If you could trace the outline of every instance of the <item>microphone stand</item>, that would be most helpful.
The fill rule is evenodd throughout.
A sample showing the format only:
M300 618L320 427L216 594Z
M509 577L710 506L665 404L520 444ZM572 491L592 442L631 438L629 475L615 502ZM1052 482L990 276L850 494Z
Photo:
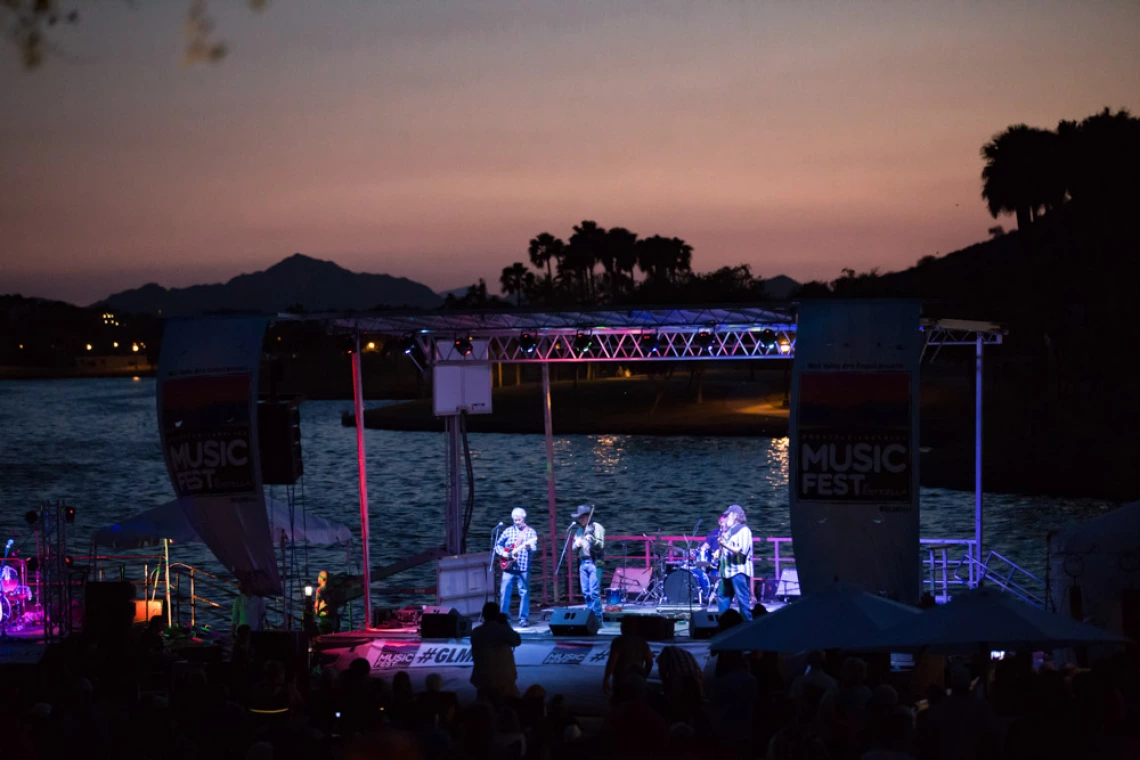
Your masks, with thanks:
M554 576L555 583L557 584L558 575L570 544L571 535L577 523L576 521L571 524L567 530L567 534L566 539Z
M495 548L502 528L502 522L492 530L490 556L488 567L488 577L491 582L488 586L488 591L493 592L494 568L494 563L496 556ZM485 602L491 601L485 593Z

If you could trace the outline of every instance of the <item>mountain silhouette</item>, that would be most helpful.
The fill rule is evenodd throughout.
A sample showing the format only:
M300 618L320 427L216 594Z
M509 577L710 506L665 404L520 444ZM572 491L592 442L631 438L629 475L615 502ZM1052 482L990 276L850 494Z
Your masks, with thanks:
M299 305L309 312L387 308L436 308L444 300L425 285L408 279L382 274L357 273L347 270L333 262L317 259L297 253L263 271L239 275L224 283L168 289L153 283L111 295L95 305L109 307L122 312L158 314L169 316L228 310L279 312Z

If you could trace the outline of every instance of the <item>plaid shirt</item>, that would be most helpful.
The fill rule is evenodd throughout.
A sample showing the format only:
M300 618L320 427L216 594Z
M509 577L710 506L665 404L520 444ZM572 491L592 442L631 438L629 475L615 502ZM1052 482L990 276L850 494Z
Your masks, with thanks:
M503 557L509 557L510 549L518 544L530 540L537 542L537 535L534 529L527 526L521 531L513 524L505 529L496 543L496 553ZM529 571L530 554L535 550L528 546L525 551L519 552L515 565L519 573L525 573Z

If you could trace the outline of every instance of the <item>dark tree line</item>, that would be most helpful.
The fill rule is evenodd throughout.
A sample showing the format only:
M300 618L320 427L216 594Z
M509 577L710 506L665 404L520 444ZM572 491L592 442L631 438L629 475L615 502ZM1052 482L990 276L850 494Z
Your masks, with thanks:
M693 247L680 238L657 235L643 238L624 227L602 228L595 221L585 220L573 228L570 237L565 241L549 232L542 232L529 241L527 255L530 266L520 261L503 268L500 275L500 288L508 301L488 295L486 283L482 280L471 286L462 298L449 297L447 306L475 308L513 304L549 307L615 304L753 302L765 298L763 278L754 277L748 264L722 268L710 273L697 273L692 270Z

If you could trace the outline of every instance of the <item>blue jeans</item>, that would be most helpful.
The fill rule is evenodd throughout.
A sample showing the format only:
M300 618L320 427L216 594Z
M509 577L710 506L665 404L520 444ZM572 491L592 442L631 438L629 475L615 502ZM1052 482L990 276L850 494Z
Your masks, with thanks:
M513 573L503 571L500 590L500 609L503 615L510 619L510 606L512 587L517 585L519 593L519 621L529 620L529 608L530 604L529 593L529 571L524 573Z
M730 608L734 600L738 603L741 614L745 621L752 621L752 607L751 578L742 572L727 579L721 580L718 596L718 611L721 615Z
M603 612L602 604L600 595L601 591L601 581L602 571L598 569L593 560L583 560L579 567L579 577L581 590L584 597L587 608L593 610L600 624L602 622Z

